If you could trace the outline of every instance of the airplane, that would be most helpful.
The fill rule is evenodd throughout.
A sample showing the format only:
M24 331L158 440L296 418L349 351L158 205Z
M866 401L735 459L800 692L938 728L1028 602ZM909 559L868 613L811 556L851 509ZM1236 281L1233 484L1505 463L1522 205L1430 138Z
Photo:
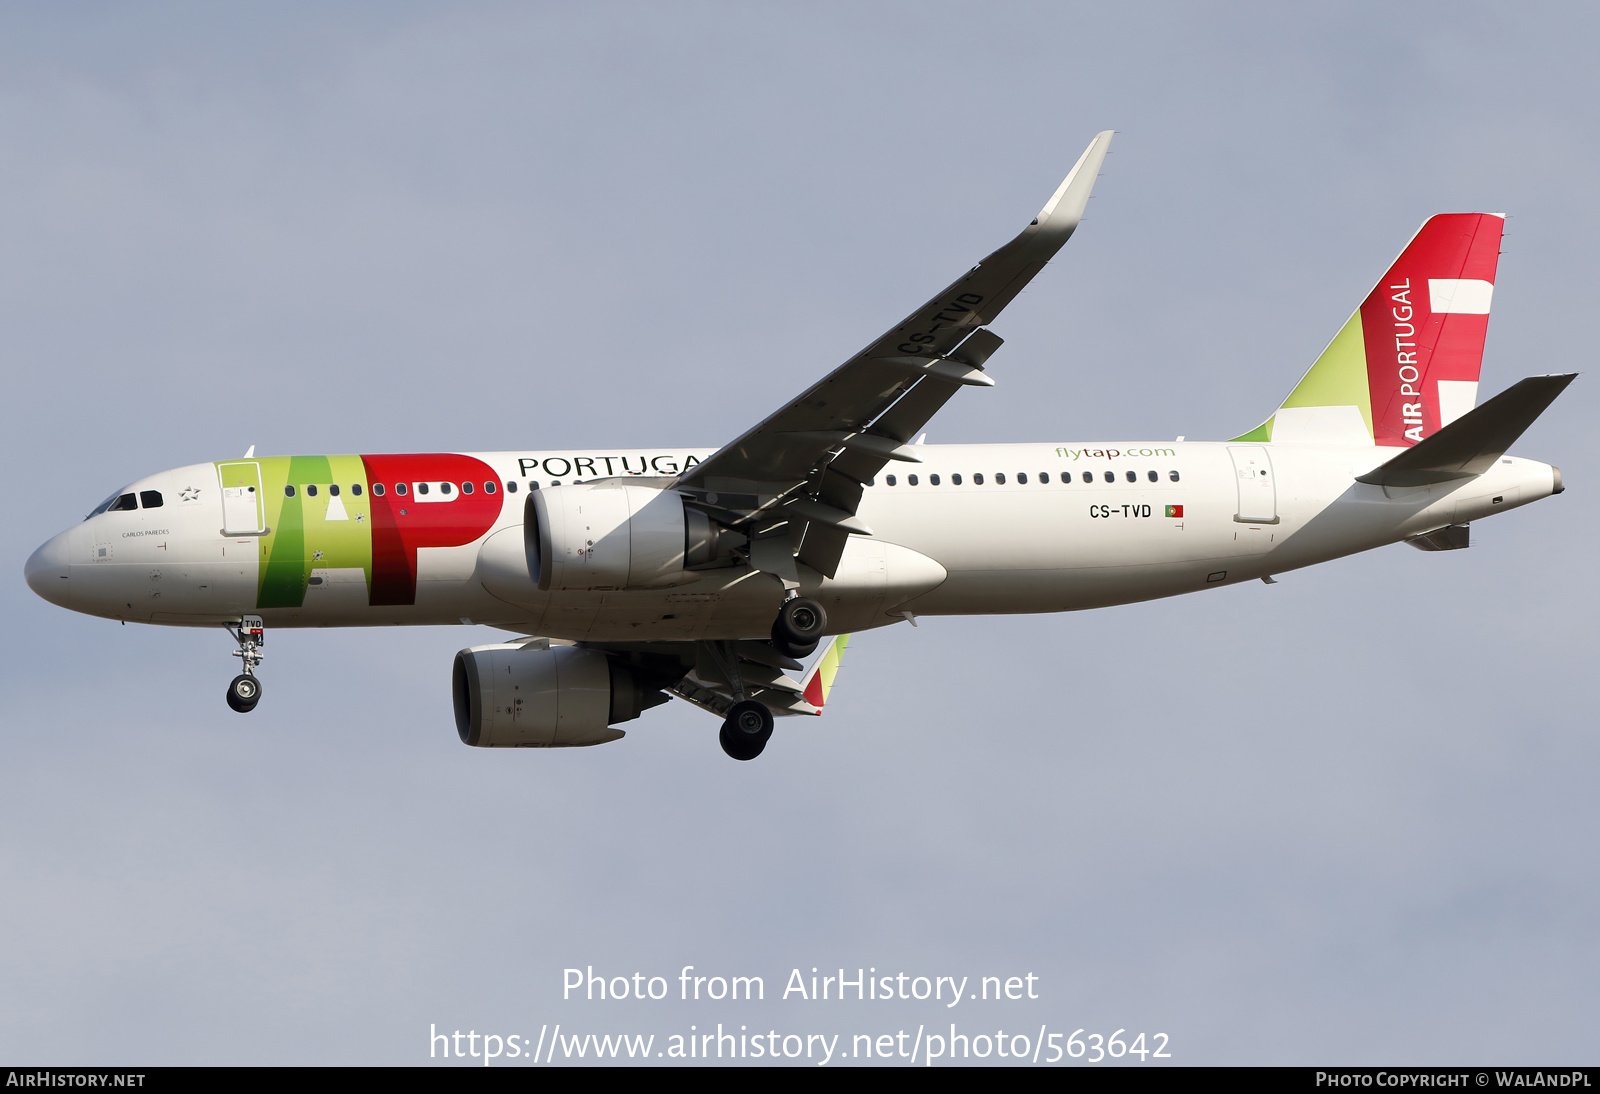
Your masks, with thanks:
M721 718L721 747L737 761L762 754L778 716L821 714L849 635L927 616L1078 611L1236 585L1402 541L1431 552L1467 548L1471 523L1563 491L1558 468L1506 453L1575 375L1530 376L1478 406L1477 392L1504 215L1442 213L1427 220L1286 398L1261 425L1227 441L1083 441L962 445L922 444L926 423L962 388L995 386L986 366L1003 341L989 325L1075 233L1112 139L1099 133L1037 216L1018 235L801 395L722 447L255 457L206 462L149 475L114 492L81 522L39 546L24 566L28 585L54 605L123 622L228 628L242 663L226 699L240 713L256 707L266 628L486 624L519 637L459 651L452 666L452 695L459 739L475 747L571 747L613 742L645 710L678 697Z

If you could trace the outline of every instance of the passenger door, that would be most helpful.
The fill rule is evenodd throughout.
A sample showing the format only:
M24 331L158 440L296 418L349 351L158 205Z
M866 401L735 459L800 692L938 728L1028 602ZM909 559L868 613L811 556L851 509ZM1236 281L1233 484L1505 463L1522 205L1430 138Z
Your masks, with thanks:
M217 465L222 492L223 514L223 532L225 536L256 535L264 533L260 465L255 461L236 461Z

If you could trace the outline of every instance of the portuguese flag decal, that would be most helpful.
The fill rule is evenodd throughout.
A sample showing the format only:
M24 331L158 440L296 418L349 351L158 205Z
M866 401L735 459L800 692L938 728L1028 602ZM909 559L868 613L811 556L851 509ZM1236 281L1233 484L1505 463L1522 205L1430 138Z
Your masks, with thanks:
M1165 515L1169 518L1183 518L1183 505L1167 505L1165 508Z

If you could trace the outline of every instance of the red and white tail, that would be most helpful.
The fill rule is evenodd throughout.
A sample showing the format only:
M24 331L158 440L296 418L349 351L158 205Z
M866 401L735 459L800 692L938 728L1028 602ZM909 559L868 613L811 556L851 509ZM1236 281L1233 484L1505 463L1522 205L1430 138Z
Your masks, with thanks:
M1436 214L1425 223L1272 418L1243 438L1281 443L1344 443L1402 447L1414 445L1475 406L1504 220L1502 214Z
M1375 441L1380 445L1408 446L1416 443L1475 406L1504 219L1495 214L1442 214L1429 219L1361 308Z

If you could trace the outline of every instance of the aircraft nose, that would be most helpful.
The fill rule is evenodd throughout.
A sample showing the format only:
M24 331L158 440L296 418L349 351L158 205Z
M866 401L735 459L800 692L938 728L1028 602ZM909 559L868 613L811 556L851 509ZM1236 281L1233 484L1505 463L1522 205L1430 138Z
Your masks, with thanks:
M68 533L63 533L46 542L34 551L25 564L24 572L27 583L35 593L51 603L64 606L69 592L69 551L67 541Z

